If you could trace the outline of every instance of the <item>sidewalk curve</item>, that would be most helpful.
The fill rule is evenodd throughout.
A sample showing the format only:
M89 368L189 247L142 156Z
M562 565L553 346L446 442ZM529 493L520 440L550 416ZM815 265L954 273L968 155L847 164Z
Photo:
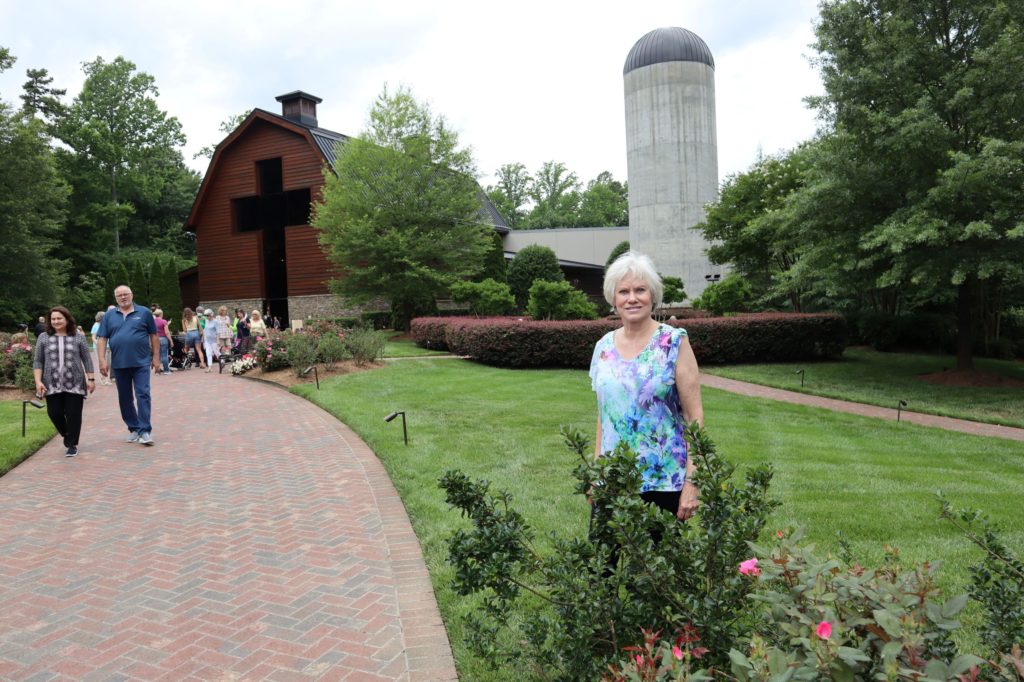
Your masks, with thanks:
M815 407L819 407L836 411L883 419L896 420L898 410L860 403L822 397L735 380L708 374L701 372L701 384L706 386L744 395ZM966 433L974 435L1024 441L1024 429L926 414L903 410L899 415L902 421L921 425Z
M127 443L113 388L102 386L87 401L79 457L66 459L58 437L0 480L0 679L195 680L453 680L457 674L420 548L399 498L379 460L351 430L315 405L273 386L195 369L153 378L155 447Z

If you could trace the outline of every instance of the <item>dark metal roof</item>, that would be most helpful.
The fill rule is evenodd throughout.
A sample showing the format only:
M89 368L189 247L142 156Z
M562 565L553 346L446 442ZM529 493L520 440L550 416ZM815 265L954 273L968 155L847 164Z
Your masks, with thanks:
M638 40L627 55L623 71L624 76L635 69L650 65L675 61L690 61L703 63L714 69L714 62L712 54L706 43L696 34L686 29L678 27L665 27L653 30Z
M323 100L320 98L300 90L295 90L275 97L276 101L280 102L288 100L304 98L312 101L316 103L322 103Z
M595 264L558 258L558 265L562 268L573 268L585 270L604 271L605 264ZM512 260L518 252L514 251L504 250L503 253L506 260Z

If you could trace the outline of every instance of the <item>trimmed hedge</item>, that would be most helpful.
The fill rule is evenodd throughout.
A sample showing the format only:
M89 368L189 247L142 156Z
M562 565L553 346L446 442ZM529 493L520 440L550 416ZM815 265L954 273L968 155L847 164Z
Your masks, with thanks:
M533 321L521 318L439 318L415 318L411 324L412 336L420 347L453 352L486 364L505 367L556 367L587 368L596 342L606 333L620 326L619 320L607 319L592 321ZM832 314L805 314L765 313L730 317L677 320L667 323L686 329L697 360L703 364L728 364L750 362L794 362L839 357L846 345L847 331L845 318Z

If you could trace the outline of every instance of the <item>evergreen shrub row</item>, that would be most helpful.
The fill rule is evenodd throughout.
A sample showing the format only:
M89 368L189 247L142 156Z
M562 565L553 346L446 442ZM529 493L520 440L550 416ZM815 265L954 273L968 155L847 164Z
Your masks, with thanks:
M620 325L618 320L533 321L522 318L466 318L434 317L413 319L411 326L412 335L418 346L466 356L485 364L507 367L558 367L589 368L593 346L602 336ZM832 314L803 314L765 313L731 317L672 320L668 324L686 329L698 362L705 364L723 364L749 362L792 362L840 357L847 341L847 326L843 316Z

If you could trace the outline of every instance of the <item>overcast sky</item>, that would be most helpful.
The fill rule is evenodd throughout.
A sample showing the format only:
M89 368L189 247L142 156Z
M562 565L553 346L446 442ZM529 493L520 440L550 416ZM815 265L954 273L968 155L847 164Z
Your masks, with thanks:
M184 157L200 172L206 172L206 159L191 160L195 150L220 141L219 123L254 106L280 114L275 95L301 89L324 99L317 112L320 126L346 134L358 134L365 126L368 109L384 84L407 85L459 132L462 143L472 146L484 185L503 163L522 162L532 172L548 159L564 162L584 183L605 169L626 180L622 67L627 53L640 36L660 26L682 26L702 36L715 57L720 179L749 167L760 149L768 155L812 137L817 123L802 98L821 92L820 79L808 60L817 11L816 0L689 0L616 2L531 0L503 3L392 0L385 2L175 0L170 2L0 0L0 42L18 58L14 68L0 76L0 98L18 104L26 68L46 68L71 99L83 85L81 63L102 56L109 61L120 54L156 78L160 107L180 120L188 139Z

